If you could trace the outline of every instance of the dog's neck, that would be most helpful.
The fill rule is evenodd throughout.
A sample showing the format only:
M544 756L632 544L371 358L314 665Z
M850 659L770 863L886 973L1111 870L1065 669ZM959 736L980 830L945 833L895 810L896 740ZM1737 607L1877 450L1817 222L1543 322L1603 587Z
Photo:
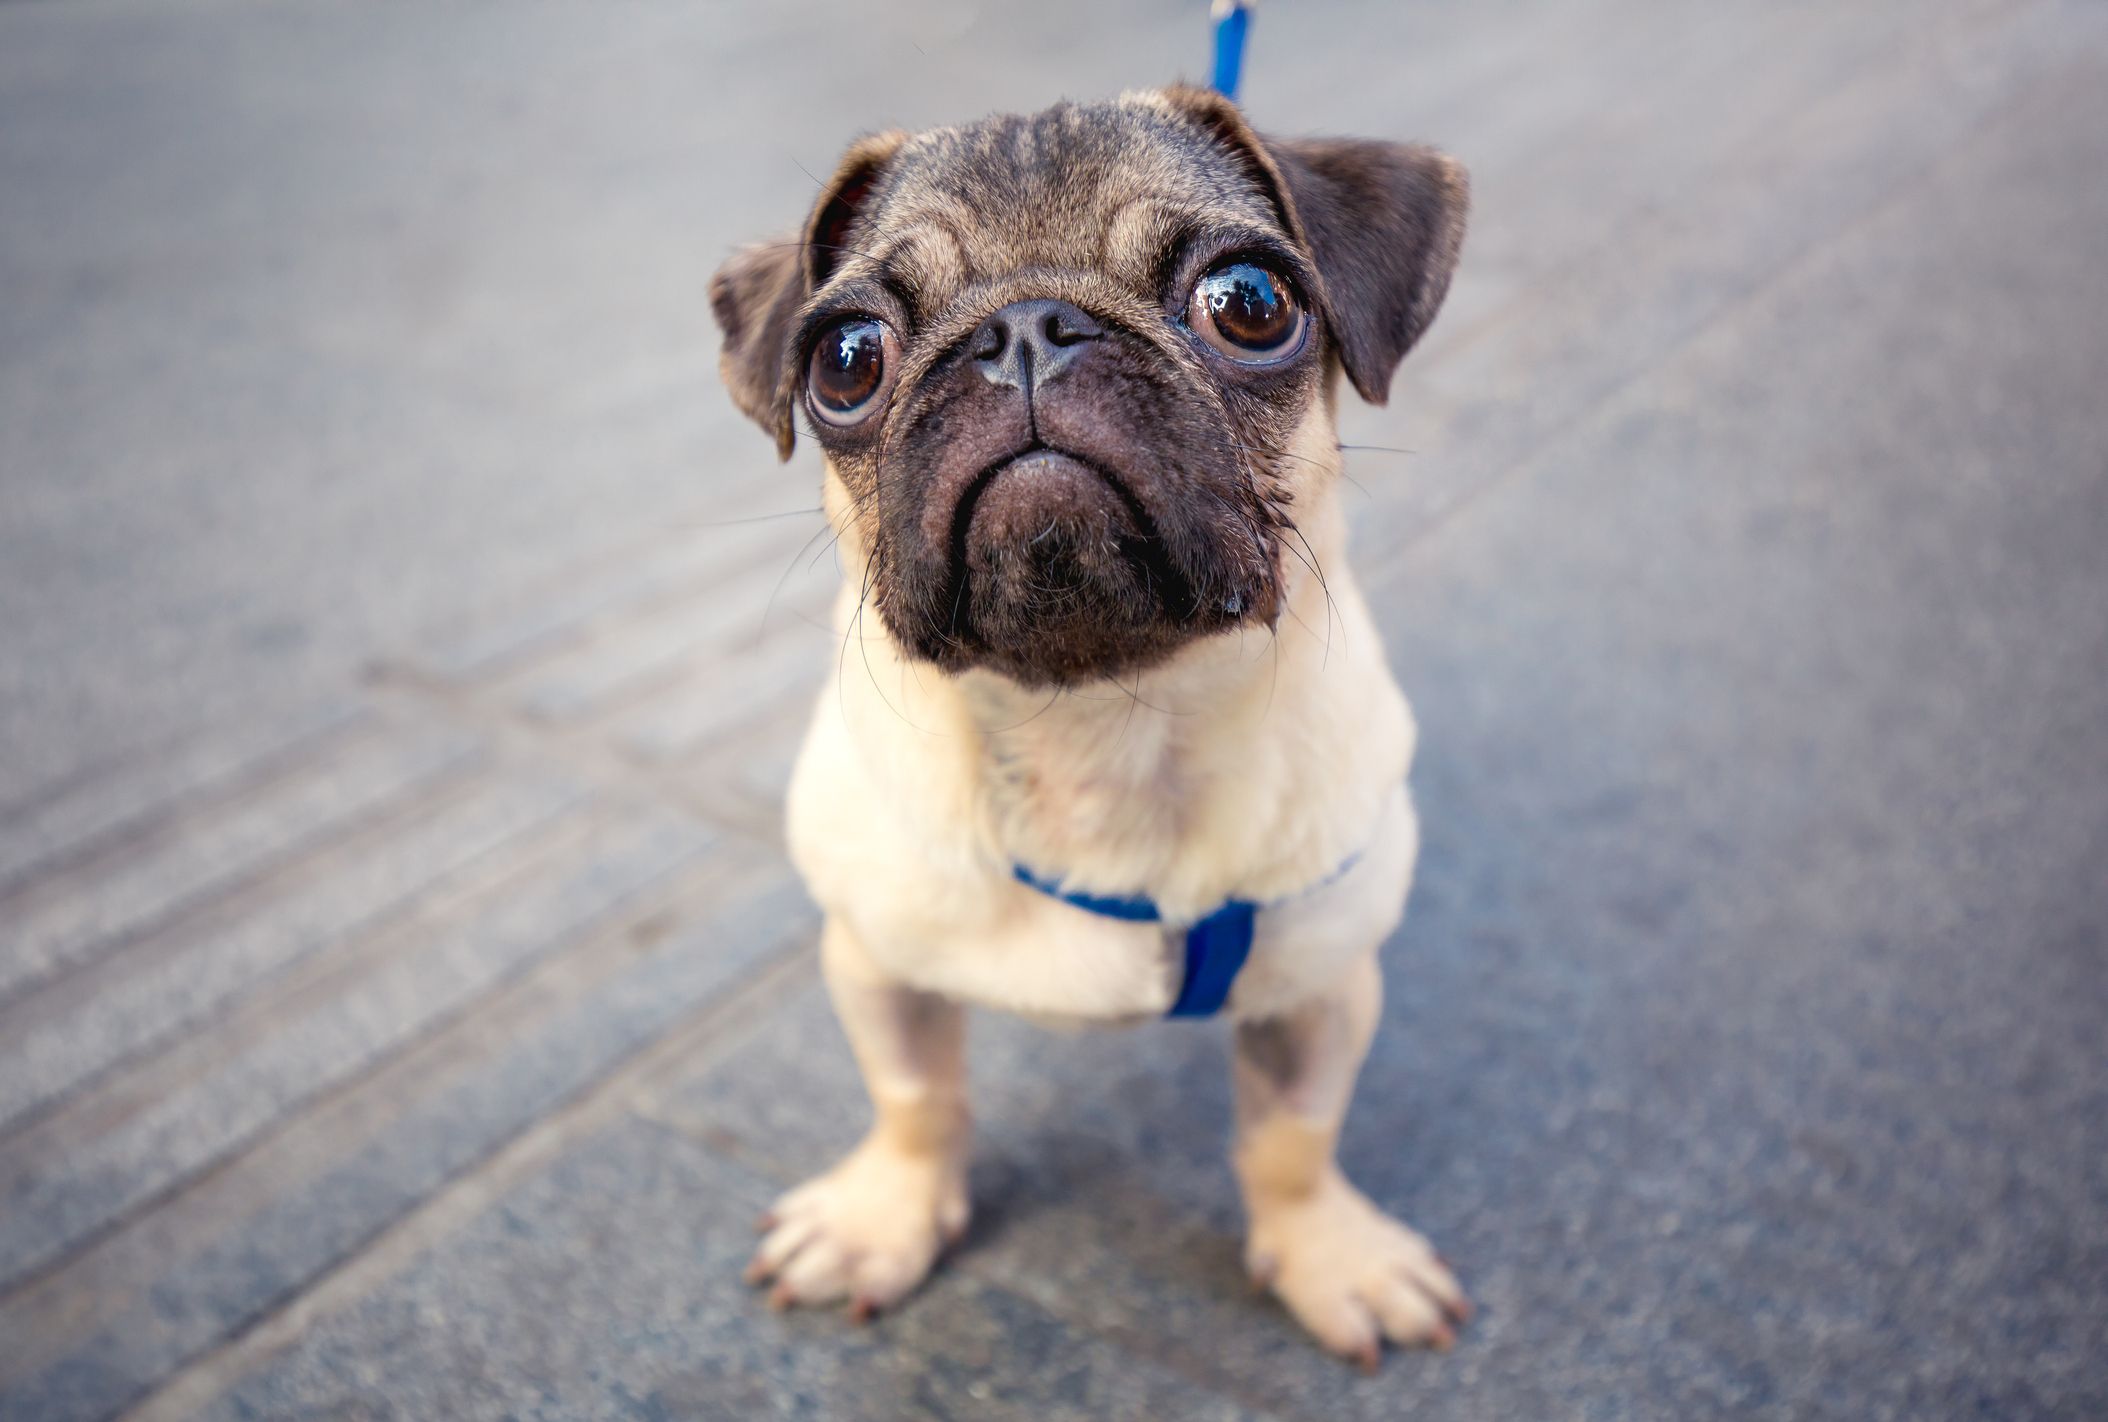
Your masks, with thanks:
M967 816L984 831L990 853L1094 891L1151 893L1170 911L1201 912L1261 881L1283 892L1323 875L1353 850L1373 819L1376 797L1403 778L1411 734L1383 661L1384 653L1346 564L1344 521L1329 489L1301 506L1277 623L1204 639L1140 675L1051 691L1031 690L987 671L950 676L904 660L888 638L867 631L864 646L883 668L869 677L857 673L855 652L841 682L859 738L940 740L956 753L938 757L952 774L941 813ZM1330 796L1306 804L1298 788L1341 780L1314 762L1366 757L1348 778L1371 785L1368 807ZM879 620L864 608L866 629Z

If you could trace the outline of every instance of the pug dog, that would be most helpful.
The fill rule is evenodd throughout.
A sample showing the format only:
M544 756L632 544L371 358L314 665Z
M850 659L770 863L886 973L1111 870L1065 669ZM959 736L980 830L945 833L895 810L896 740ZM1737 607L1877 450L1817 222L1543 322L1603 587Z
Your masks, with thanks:
M1448 156L1391 142L1262 138L1222 95L1178 87L851 144L796 238L738 252L711 284L729 392L788 458L801 425L825 455L824 501L844 566L837 673L818 698L788 793L788 846L823 914L823 975L876 1112L869 1133L837 1166L777 1202L747 1275L780 1307L844 1301L859 1320L904 1298L968 1224L965 1003L1068 1021L1122 1022L1223 1012L1233 1025L1234 1172L1248 1217L1247 1267L1327 1349L1372 1367L1384 1342L1448 1348L1470 1305L1429 1243L1374 1204L1341 1173L1334 1148L1382 1003L1378 949L1401 919L1419 841L1405 782L1416 730L1347 562L1335 414L1341 378L1375 404L1443 301L1464 233L1468 179Z

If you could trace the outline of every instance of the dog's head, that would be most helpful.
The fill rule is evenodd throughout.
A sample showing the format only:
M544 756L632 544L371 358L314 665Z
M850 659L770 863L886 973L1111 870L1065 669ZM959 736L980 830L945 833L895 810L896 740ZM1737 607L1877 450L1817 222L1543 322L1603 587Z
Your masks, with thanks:
M1462 168L1431 150L1379 142L1262 140L1220 95L1180 88L913 135L883 133L852 145L797 240L746 249L716 274L711 299L724 334L723 373L735 399L790 454L800 420L820 443L879 615L907 653L955 671L981 665L1033 686L1132 673L1199 637L1280 615L1293 508L1323 491L1333 472L1331 413L1337 370L1369 401L1383 402L1396 365L1437 312L1458 254L1468 197Z

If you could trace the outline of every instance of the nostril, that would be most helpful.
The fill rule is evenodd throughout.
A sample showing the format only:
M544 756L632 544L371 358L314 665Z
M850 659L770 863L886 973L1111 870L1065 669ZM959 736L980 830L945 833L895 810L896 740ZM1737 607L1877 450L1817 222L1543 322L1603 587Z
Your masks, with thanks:
M1077 344L1097 337L1103 333L1078 311L1057 309L1047 313L1042 329L1047 341L1057 347Z
M1104 335L1103 329L1084 311L1069 303L1048 298L1016 302L986 316L965 343L968 361L981 378L996 386L1018 388L1029 395L1035 383L1057 376L1073 365L1081 353L1077 348Z

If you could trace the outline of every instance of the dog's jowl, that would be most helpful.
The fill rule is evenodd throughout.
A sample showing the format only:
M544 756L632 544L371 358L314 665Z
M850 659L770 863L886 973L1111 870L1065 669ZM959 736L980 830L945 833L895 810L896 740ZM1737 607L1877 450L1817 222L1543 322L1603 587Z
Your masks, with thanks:
M1418 844L1405 782L1415 730L1345 556L1334 411L1342 380L1374 402L1440 305L1461 244L1467 197L1462 168L1431 150L1378 141L1265 139L1221 96L1183 88L853 144L800 231L735 255L712 284L729 389L787 457L801 428L825 453L825 506L844 551L837 631L858 645L817 703L789 794L790 849L826 917L821 956L834 1002L876 1108L872 1131L839 1165L777 1203L749 1273L779 1305L845 1300L859 1317L907 1295L966 1226L969 1131L962 1003L1098 1023L1223 1012L1233 1021L1234 1164L1249 1217L1247 1265L1328 1349L1372 1364L1383 1341L1446 1346L1469 1306L1428 1243L1374 1206L1338 1170L1334 1147L1381 1005L1377 949L1401 918Z

